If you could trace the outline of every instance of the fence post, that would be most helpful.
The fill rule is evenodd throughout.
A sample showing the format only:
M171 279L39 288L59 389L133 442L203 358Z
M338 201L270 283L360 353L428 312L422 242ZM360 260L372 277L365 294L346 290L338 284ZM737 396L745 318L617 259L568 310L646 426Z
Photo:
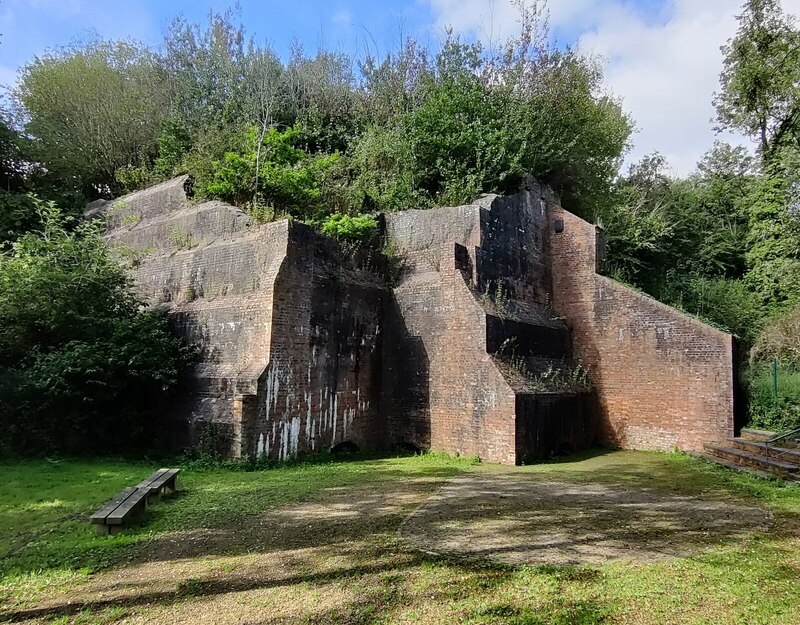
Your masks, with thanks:
M773 399L776 407L778 402L778 363L777 359L773 359L772 362L773 384Z

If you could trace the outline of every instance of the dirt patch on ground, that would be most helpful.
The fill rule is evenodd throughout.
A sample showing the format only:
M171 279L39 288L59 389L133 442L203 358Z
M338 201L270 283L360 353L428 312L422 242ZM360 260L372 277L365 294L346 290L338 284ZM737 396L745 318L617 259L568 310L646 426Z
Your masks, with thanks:
M724 541L735 540L756 531L768 530L772 523L772 514L766 510L732 501L664 493L649 489L593 483L567 482L529 473L475 471L454 478L402 524L399 534L406 543L424 552L487 560L507 564L599 564L614 560L648 561L690 555Z
M268 510L225 527L210 527L160 535L142 545L127 564L91 576L84 584L53 592L43 601L4 614L10 622L165 624L294 624L398 622L512 623L521 609L569 615L556 622L577 622L576 614L605 614L602 597L588 601L584 595L564 600L561 577L535 574L535 586L512 580L525 570L473 565L470 558L513 564L603 563L613 559L650 560L693 553L723 541L738 541L771 525L771 513L718 493L697 497L681 495L661 484L654 488L640 476L665 474L661 461L628 454L590 460L554 475L529 468L479 466L445 483L445 476L410 476L402 480L328 488L303 501ZM456 555L459 559L433 560L422 552Z
M331 622L342 611L356 612L370 601L363 585L372 579L376 588L385 586L384 577L401 574L419 558L400 544L395 531L404 518L443 483L438 478L413 478L401 483L394 482L379 490L373 485L329 488L310 500L267 511L231 527L176 532L148 541L133 555L129 564L92 576L85 585L54 595L35 607L4 616L13 622L33 623L50 622L54 616L80 617L82 622L166 623L171 624L308 623Z

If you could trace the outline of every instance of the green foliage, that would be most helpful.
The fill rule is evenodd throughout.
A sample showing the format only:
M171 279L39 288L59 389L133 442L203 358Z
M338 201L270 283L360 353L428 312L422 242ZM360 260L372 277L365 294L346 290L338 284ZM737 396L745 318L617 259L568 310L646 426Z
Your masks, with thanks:
M116 170L115 175L115 179L119 186L120 192L130 192L143 189L156 183L159 181L150 168L145 166L136 167L131 165L127 165Z
M0 109L0 249L38 224L35 208L35 200L28 194L29 188L25 173L31 166L26 161L24 153L27 142L11 125L5 118L4 112Z
M174 125L186 131L192 137L199 136L208 129L225 127L234 131L240 129L245 107L245 94L249 83L244 74L247 52L244 28L235 22L235 11L229 10L224 13L210 12L205 28L189 22L181 16L174 19L165 35L163 56L160 62L169 76L169 83L165 86L171 102Z
M772 363L768 362L754 363L749 372L750 401L749 406L749 424L754 427L779 432L800 428L800 372L795 365L779 361L777 372L777 397L775 392Z
M5 110L0 109L0 189L9 192L18 192L25 188L25 181L24 172L28 165L24 155L25 139L14 129L6 118Z
M15 242L9 255L0 256L0 416L2 436L0 444L11 445L16 453L78 452L91 450L107 452L151 444L168 390L174 387L190 353L168 331L165 317L152 313L141 313L127 274L109 253L96 223L82 223L68 231L68 222L52 203L36 203L43 230L25 235Z
M322 225L321 230L323 234L339 240L366 243L372 242L376 239L378 232L378 224L376 218L370 215L349 216L344 214L336 213L326 218Z
M740 279L746 270L745 254L750 221L747 196L758 178L752 173L752 160L743 150L717 143L699 165L697 172L687 179L674 179L666 174L667 160L659 154L649 155L631 167L627 176L618 179L610 205L600 205L598 220L605 227L608 247L605 271L643 288L652 295L662 298L674 276L698 275L710 278L719 277Z
M738 17L739 29L736 36L723 47L724 67L721 77L721 92L714 97L718 120L722 128L738 130L758 140L762 157L768 160L775 151L787 142L796 143L800 129L799 113L800 79L800 34L796 28L794 19L784 13L779 0L746 0L742 14Z
M580 363L574 364L563 363L558 366L549 365L545 370L532 376L531 382L534 388L544 392L586 392L592 389L589 374L589 370Z
M133 190L185 170L195 178L199 197L216 197L251 208L263 220L282 213L313 221L327 214L407 209L471 201L477 193L513 190L529 172L555 185L569 205L587 214L592 200L605 197L632 127L618 103L604 94L599 65L575 52L551 45L540 8L520 6L522 35L488 51L450 34L439 51L407 38L398 53L379 60L368 56L361 64L345 54L322 50L311 57L296 45L285 63L269 48L249 39L235 12L211 13L206 24L197 26L180 17L173 22L158 53L124 42L87 42L35 60L26 67L15 96L17 112L34 141L31 162L41 162L52 179L91 196Z
M795 306L772 317L759 334L751 352L751 360L766 362L774 359L800 366L800 306Z
M308 219L314 218L323 208L320 203L322 195L321 184L324 174L340 157L338 153L314 157L296 147L302 132L298 125L281 132L272 127L261 136L254 127L241 135L239 151L226 153L222 160L213 162L210 179L197 179L196 188L202 195L245 205L252 202L258 205L271 207L275 212Z
M738 337L746 348L753 344L763 322L765 311L759 297L741 280L721 278L711 278L700 275L679 276L672 273L662 295L664 301L704 320Z
M795 181L796 167L800 162L795 152L782 151L785 160L769 163L746 198L750 208L750 227L746 257L749 270L747 279L751 286L762 298L764 302L774 308L788 301L796 301L800 296L800 215L798 211L800 192Z
M365 132L356 143L350 163L354 178L350 191L350 202L355 208L367 211L381 210L392 211L402 210L410 207L429 208L433 202L417 189L411 147L400 124L393 127L372 127Z
M36 59L23 68L14 97L25 121L25 130L33 139L32 146L34 159L65 182L77 180L79 185L108 187L112 192L120 188L116 171L127 166L138 167L146 164L154 150L162 120L167 111L167 98L162 86L163 78L153 53L131 43L93 41L83 45L63 49Z
M661 277L658 273L663 266L672 241L675 224L669 214L669 202L670 182L661 172L665 161L661 155L651 155L631 167L628 178L619 180L615 192L615 202L597 217L604 230L608 253L605 259L605 271L623 281L653 288Z
M6 244L14 240L37 225L38 221L35 208L35 197L27 194L19 193L12 193L0 188L0 249Z
M572 52L532 49L524 37L533 34L529 31L518 41L509 42L509 52L499 57L486 53L478 44L469 45L450 35L430 66L416 68L418 75L411 94L396 94L403 102L394 107L401 112L366 132L357 143L354 152L355 187L363 208L389 210L468 202L481 192L513 190L528 172L555 185L573 205L602 191L615 171L630 132L630 123L615 102L599 95L601 75L594 63ZM394 79L414 58L400 57L386 63L379 74L373 67L371 87L381 99L394 87L380 82Z
M153 164L156 175L167 178L176 174L184 156L190 149L192 145L191 138L187 129L180 120L170 118L164 121L162 131L158 139L158 156Z

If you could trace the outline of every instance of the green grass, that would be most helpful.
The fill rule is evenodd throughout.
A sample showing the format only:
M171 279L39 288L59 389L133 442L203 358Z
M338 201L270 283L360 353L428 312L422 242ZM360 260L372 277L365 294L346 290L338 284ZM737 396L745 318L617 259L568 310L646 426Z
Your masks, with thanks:
M114 460L69 461L33 460L0 465L0 604L4 597L19 598L34 592L37 596L56 586L76 582L89 574L125 560L137 545L174 531L225 526L269 508L304 499L332 486L345 487L365 482L376 483L401 480L411 475L452 476L475 461L432 454L423 457L376 460L337 460L325 458L259 471L245 471L228 468L187 468L179 476L179 492L150 509L145 522L112 536L99 535L88 521L88 516L121 489L137 483L159 466L155 464Z
M234 613L229 622L253 622L266 613L297 623L464 623L470 625L566 625L690 623L694 624L795 625L800 617L800 488L731 472L681 454L617 452L577 456L560 462L517 468L518 472L583 484L604 483L689 495L730 498L769 508L776 518L775 529L692 556L649 563L614 562L599 566L505 566L471 563L407 551L394 533L404 512L372 527L369 519L355 516L343 522L344 534L320 546L313 541L280 546L282 557L265 547L261 552L203 553L193 564L164 562L170 582L156 600L142 591L142 599L66 607L45 617L49 623L113 623L137 616L141 622L169 622L196 619L195 605L214 614ZM422 478L429 489L464 470L497 471L508 469L437 455L416 457L312 462L254 472L190 468L181 473L180 494L153 507L143 523L113 537L96 535L84 517L123 486L137 482L155 467L149 464L114 461L34 461L0 465L0 602L19 610L35 605L45 597L70 591L72 599L89 588L90 573L111 565L122 565L149 542L195 529L234 528L260 512L300 502L327 502L331 492L407 492L408 483ZM288 552L296 561L277 571L270 568ZM313 520L301 519L296 532L300 537ZM275 586L276 577L288 576L294 581Z

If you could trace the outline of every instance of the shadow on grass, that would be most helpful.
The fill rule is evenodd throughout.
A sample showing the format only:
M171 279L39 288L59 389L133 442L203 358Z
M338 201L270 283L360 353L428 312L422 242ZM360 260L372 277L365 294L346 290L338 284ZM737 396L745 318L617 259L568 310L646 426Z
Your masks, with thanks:
M171 608L197 599L205 605L216 596L254 591L310 586L306 591L310 597L324 591L338 598L333 606L318 610L313 600L293 607L292 622L324 623L345 622L352 624L373 623L378 616L384 619L403 610L427 609L434 605L445 612L457 603L475 604L462 610L462 622L477 625L487 623L513 625L596 625L605 621L610 609L600 601L566 599L559 591L560 583L574 581L579 573L580 582L595 583L596 577L587 578L579 569L544 567L536 571L540 574L552 576L556 583L555 591L543 608L536 609L500 602L486 604L485 597L492 595L494 589L510 583L516 571L509 567L473 564L445 558L433 560L421 554L406 552L385 561L378 561L364 553L346 565L322 572L305 572L276 576L264 570L223 577L187 578L163 590L137 589L135 584L128 584L136 591L123 597L94 599L82 602L70 601L44 607L17 610L0 614L1 622L18 622L34 619L55 619L106 613L125 616L139 608L161 610ZM414 588L414 580L428 566L435 584L421 591ZM438 583L440 575L457 583ZM340 542L332 551L339 551L346 545ZM245 618L239 622L251 622Z
M354 597L345 597L335 606L307 614L309 621L367 623L382 614L424 601L405 587L421 566L433 566L472 579L470 586L455 582L440 589L431 600L457 602L468 596L480 597L496 585L507 582L516 569L446 558L434 560L391 544L395 529L422 497L469 465L452 460L390 458L326 459L256 472L221 469L188 470L177 494L156 506L144 524L112 537L94 536L88 523L71 521L65 532L0 566L0 572L25 573L60 567L97 569L131 558L142 563L164 563L162 588L132 578L123 597L67 601L45 607L15 610L0 615L0 621L76 616L83 611L104 611L150 605L170 607L187 599L305 584L328 591L331 584L361 584ZM716 473L698 469L694 464L653 454L615 454L607 450L598 450L535 467L496 469L521 481L514 487L522 493L534 482L569 480L576 489L612 483L627 489L691 493L728 488L729 484ZM542 613L494 600L468 611L466 623L500 623L523 625L574 623L587 625L604 622L608 612L603 602L558 600L557 592ZM589 520L622 541L631 534L600 506L581 504L578 497L553 490L549 512L560 515L559 527L573 536L573 548L581 547L579 517L589 512ZM179 582L172 561L253 554L268 556L269 562L286 559L286 575L264 565L216 577L200 569ZM545 565L531 569L559 583L599 584L597 568ZM607 504L631 507L632 524L646 532L659 521L658 510L648 510L648 500L615 499L613 494ZM468 493L453 508L455 513L494 521L497 508L477 506ZM529 524L517 541L544 521L542 513L526 511ZM320 571L319 561L303 554L316 549L315 557L339 564L332 570ZM718 566L737 566L720 559Z
M113 599L102 599L80 603L66 603L61 605L19 610L0 615L0 621L9 622L18 622L36 618L70 616L89 610L93 612L118 607L132 608L139 606L167 606L184 601L187 597L196 598L205 598L223 594L242 592L253 590L286 587L301 584L323 585L357 576L377 574L389 571L401 571L409 567L410 563L400 566L394 563L390 565L380 564L341 568L323 573L291 575L283 578L259 577L236 578L232 577L224 580L202 579L189 579L180 583L174 588L169 590L145 592L131 596Z
M693 458L643 452L610 453L598 450L556 462L523 468L517 472L491 469L460 476L419 509L401 528L402 536L418 548L438 553L458 554L468 559L489 559L514 564L569 563L598 563L614 559L649 560L684 556L736 542L772 529L774 521L771 511L765 510L763 493L775 494L781 490L778 484L758 484L708 471ZM787 508L780 520L792 519L797 514Z
M81 502L68 515L52 518L34 529L17 532L0 562L0 579L57 569L93 572L125 560L173 559L175 550L171 536L193 532L206 534L202 541L184 543L193 547L185 556L246 553L254 549L273 549L277 543L254 540L253 536L264 534L258 527L252 527L252 535L240 530L259 515L292 503L314 500L327 492L366 485L375 492L366 494L365 498L388 489L400 497L418 490L415 480L439 482L451 477L467 466L467 462L443 458L400 459L396 456L380 457L365 454L356 457L319 459L299 462L290 466L254 471L233 471L221 468L185 471L179 481L179 490L152 507L140 522L114 536L99 536L88 522L88 516L101 504ZM103 462L93 465L84 462L72 478L87 486L101 502L113 495L120 484L102 482L95 488L89 485L98 481L96 476L106 472ZM326 529L324 519L311 520L319 526L313 537L314 547L341 539L342 531L329 523ZM338 514L363 519L371 513L368 509L350 506L349 510L341 509ZM20 489L30 501L35 501L37 492L23 484ZM302 541L282 530L285 545ZM15 510L0 510L0 515L16 515ZM14 518L7 517L6 526L15 527ZM33 471L37 464L27 464L27 472Z

